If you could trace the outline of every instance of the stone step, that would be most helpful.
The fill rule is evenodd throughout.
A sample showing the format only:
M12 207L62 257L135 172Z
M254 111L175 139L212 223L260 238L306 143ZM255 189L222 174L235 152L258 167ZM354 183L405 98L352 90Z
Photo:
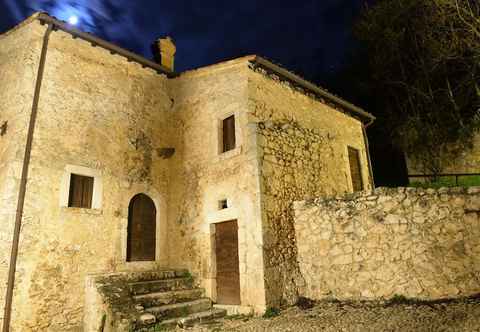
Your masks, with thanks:
M159 330L170 328L181 327L181 328L195 326L193 325L207 323L223 317L227 314L225 310L212 308L208 310L191 314L184 317L173 318L161 321L154 326ZM149 331L146 328L145 331Z
M184 278L176 278L159 280L145 281L130 283L129 286L131 292L134 296L137 295L160 292L166 292L171 291L193 289L193 279L189 277Z
M212 308L212 303L210 299L206 298L195 300L187 302L171 304L153 307L146 308L144 312L152 314L157 318L157 321L161 321L170 318L183 317L192 314L206 311Z
M129 273L129 277L135 282L150 281L168 279L181 278L186 277L190 275L187 269L166 269L165 270L138 272Z
M169 304L185 302L201 298L205 296L205 290L200 288L195 288L197 289L192 289L172 291L162 292L157 292L139 295L136 295L133 297L135 302L145 307L149 307Z
M168 279L180 278L185 277L189 277L190 273L185 269L164 269L160 270L151 271L121 272L117 272L108 274L104 274L100 275L104 278L108 278L112 282L118 281L127 282L138 282L159 280Z

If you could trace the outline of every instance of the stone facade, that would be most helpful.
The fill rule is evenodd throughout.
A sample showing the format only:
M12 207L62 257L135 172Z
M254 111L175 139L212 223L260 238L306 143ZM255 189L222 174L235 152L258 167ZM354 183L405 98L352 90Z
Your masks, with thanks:
M466 296L480 292L480 187L466 188L423 189L407 188L390 189L382 188L375 191L344 196L297 202L295 206L295 233L297 238L298 258L302 278L299 282L301 294L309 298L366 299L390 298L397 294L412 298L431 299Z
M0 222L2 226L0 232L0 286L0 317L3 317L3 309L10 256L10 251L20 178L24 153L25 140L31 108L36 74L41 46L41 33L34 25L25 24L15 30L0 36L0 90L0 125L7 123L6 132L0 138ZM23 274L19 274L20 279Z
M68 32L57 30L50 35L32 151L17 268L12 317L12 331L81 331L85 307L85 279L92 274L147 271L168 267L188 269L212 299L216 298L215 252L213 246L214 224L235 219L238 223L241 304L261 313L267 307L293 301L297 294L294 276L299 276L294 235L292 201L325 195L352 191L346 148L351 145L361 152L362 173L367 189L371 186L362 122L327 103L252 65L253 57L243 58L192 71L170 78L101 47L95 47L81 38L74 39ZM42 41L46 28L33 17L9 33L0 36L0 125L8 120L7 134L0 137L0 221L2 225L0 232L0 278L6 280L25 141ZM152 198L157 209L156 232L156 259L150 262L126 262L128 211L130 199L141 192ZM70 173L94 177L93 209L70 208L68 203ZM236 148L224 154L220 149L221 120L230 115L235 115ZM0 299L3 309L5 285L2 281ZM229 208L219 209L220 200L227 200Z
M274 77L267 77L261 72L251 72L250 77L250 114L252 121L259 122L259 142L263 217L264 223L264 243L265 275L269 306L276 306L293 302L297 299L295 281L298 271L296 253L293 210L292 205L294 201L337 193L344 193L352 191L347 150L348 145L360 150L365 189L371 189L367 157L362 130L362 124L354 119L337 111L321 102L305 95L284 82L277 81Z
M263 270L258 266L263 266L262 240L262 224L259 200L260 195L255 126L248 123L247 83L248 67L244 61L231 61L216 66L185 73L171 82L170 89L174 101L173 110L176 116L172 127L177 128L174 144L176 153L170 161L178 167L172 168L169 196L169 228L168 232L172 250L169 256L171 266L187 268L200 280L208 295L215 299L215 291L216 287L213 242L214 223L237 220L238 228L241 299L242 303L254 306L258 312L265 308L264 290L264 279ZM236 148L223 154L219 150L220 121L230 115L234 115L236 124ZM219 200L227 200L229 206L225 209L219 209Z
M81 323L83 314L83 289L87 273L109 272L124 269L144 269L167 264L166 245L166 218L161 214L158 221L159 236L157 261L149 264L125 262L126 229L129 202L133 195L142 192L149 194L161 210L166 203L168 168L167 162L158 156L154 148L170 145L168 119L171 102L166 93L166 79L154 72L144 69L139 65L111 55L107 50L96 48L61 31L51 34L32 152L17 271L17 289L14 296L13 327L19 331L68 331ZM94 210L63 207L60 200L68 191L68 183L63 180L69 172L82 173L91 170L96 172L103 183L102 205ZM24 29L32 30L33 48L39 53L45 27L34 21ZM18 160L14 165L20 170L26 130L17 136ZM16 191L10 191L12 209L16 208ZM25 102L25 117L29 114L31 100ZM1 118L10 121L7 113ZM33 92L33 83L27 87ZM9 225L14 224L11 216Z

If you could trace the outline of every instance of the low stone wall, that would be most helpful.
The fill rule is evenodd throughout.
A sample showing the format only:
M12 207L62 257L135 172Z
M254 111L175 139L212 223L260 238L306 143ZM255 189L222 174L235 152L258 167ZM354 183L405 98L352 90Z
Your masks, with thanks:
M466 189L462 188L423 189L409 188L388 189L380 188L373 192L351 194L341 197L295 202L295 227L299 266L304 280L298 281L300 295L315 299L331 297L341 299L363 299L388 298L397 295L414 298L433 299L471 295L480 292L480 187Z

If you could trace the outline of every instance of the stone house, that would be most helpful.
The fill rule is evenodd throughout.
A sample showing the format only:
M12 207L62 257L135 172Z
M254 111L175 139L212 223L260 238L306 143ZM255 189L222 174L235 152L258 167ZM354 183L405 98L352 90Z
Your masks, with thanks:
M293 201L321 196L369 189L373 187L365 130L374 118L370 114L258 56L249 56L181 73L173 72L175 48L171 40L162 38L158 44L162 55L158 64L83 32L43 13L34 15L0 37L0 272L0 303L8 302L10 293L11 331L82 331L86 307L86 276L117 273L144 273L172 268L188 270L207 297L220 304L229 304L262 312L268 307L294 302L301 278L298 267L292 207Z

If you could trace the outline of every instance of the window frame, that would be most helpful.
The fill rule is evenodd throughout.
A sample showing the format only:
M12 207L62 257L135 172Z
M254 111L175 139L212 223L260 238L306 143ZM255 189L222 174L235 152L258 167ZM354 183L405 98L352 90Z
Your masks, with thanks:
M237 129L236 121L237 119L234 113L224 117L220 120L220 133L219 137L220 139L219 145L220 153L222 154L236 149L237 147L237 139L236 135ZM229 132L230 136L234 135L233 136L233 146L229 146L229 148L226 146L228 145L225 138L226 138L225 129L225 124L227 120L233 118L233 132Z
M66 165L61 179L59 203L60 207L64 208L73 209L96 210L100 210L102 207L103 183L103 178L101 172L98 170L86 167L74 165ZM92 208L72 207L69 206L70 194L70 190L71 178L72 174L89 177L93 178L93 189L91 207Z
M350 187L352 191L353 192L357 192L366 190L366 185L365 180L363 175L362 162L362 154L361 152L362 150L347 144L346 149L346 158L348 166L348 171L350 182ZM350 156L350 151L355 151L356 154L358 158L357 159L357 164L360 183L361 189L357 191L354 184L354 180L352 170L352 166Z
M95 179L93 177L71 173L70 175L69 198L68 203L68 207L79 208L91 209L93 200L93 191ZM88 188L85 187L88 186Z

